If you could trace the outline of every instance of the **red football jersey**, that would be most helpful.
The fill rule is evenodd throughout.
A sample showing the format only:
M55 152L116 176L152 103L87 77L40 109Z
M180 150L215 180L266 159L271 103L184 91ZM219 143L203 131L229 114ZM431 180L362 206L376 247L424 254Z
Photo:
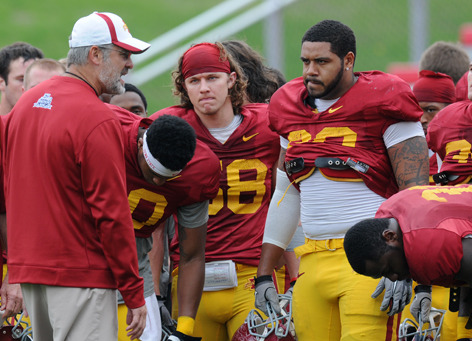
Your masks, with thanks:
M171 215L177 212L178 207L189 205L214 198L218 192L220 173L220 166L218 158L205 144L197 140L195 155L178 176L169 180L162 186L153 185L144 180L142 173L138 164L137 155L138 148L137 144L139 127L147 128L153 121L148 118L142 118L116 106L111 106L118 116L123 129L125 148L125 155L128 199L136 236L143 238L149 237L157 226Z
M456 86L456 102L462 101L464 100L468 100L468 75L469 71L467 71L460 79L457 83Z
M447 172L451 174L460 176L460 180L465 181L468 176L472 175L472 131L471 127L472 123L472 101L463 101L451 104L440 111L429 124L426 138L430 149L437 153L443 162L440 169L441 172Z
M241 125L236 129L226 142L222 144L214 138L193 110L176 106L161 110L151 117L163 114L177 115L183 118L193 126L197 133L198 138L210 147L219 158L222 170L218 195L211 203L209 209L209 218L205 253L207 262L219 260L232 260L239 263L257 266L259 262L262 240L266 217L271 196L273 166L277 162L279 151L279 137L267 127L267 104L252 104L243 107L241 111L243 118ZM172 245L173 259L177 264L179 256L174 237Z
M269 106L270 127L289 141L286 160L303 157L306 166L305 170L313 167L315 159L319 157L336 157L346 161L350 158L368 165L370 169L365 173L350 171L337 171L329 170L329 176L334 178L361 177L369 188L376 193L386 198L397 192L398 188L383 139L384 132L392 124L403 121L419 121L422 112L408 84L395 76L376 71L355 73L358 78L357 83L327 110L320 112L305 104L308 93L301 77L288 82L272 96Z
M418 186L406 189L393 196L382 204L376 214L375 218L395 218L398 222L403 234L403 245L407 261L412 278L422 284L448 286L456 285L453 277L458 272L463 253L461 241L464 236L472 233L472 217L470 205L472 198L472 186L466 185L456 186Z

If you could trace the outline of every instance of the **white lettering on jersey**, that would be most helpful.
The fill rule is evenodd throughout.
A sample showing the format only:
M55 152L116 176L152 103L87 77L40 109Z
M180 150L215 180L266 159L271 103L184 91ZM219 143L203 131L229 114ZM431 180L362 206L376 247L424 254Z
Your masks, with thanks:
M48 109L51 109L52 107L51 103L53 98L51 96L49 93L45 93L36 103L34 103L33 107Z

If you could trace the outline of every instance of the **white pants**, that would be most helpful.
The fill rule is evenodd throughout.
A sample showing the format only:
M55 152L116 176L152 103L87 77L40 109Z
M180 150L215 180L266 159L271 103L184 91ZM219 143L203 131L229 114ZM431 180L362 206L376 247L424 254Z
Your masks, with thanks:
M33 337L35 341L92 341L117 340L118 325L117 316L116 290L108 289L64 287L33 284L21 284L22 291L27 311L30 317L33 329Z

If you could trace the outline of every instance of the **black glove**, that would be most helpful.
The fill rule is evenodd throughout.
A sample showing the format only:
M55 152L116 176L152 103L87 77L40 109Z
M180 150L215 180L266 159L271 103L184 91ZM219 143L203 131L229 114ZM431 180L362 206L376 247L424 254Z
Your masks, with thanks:
M161 319L161 322L163 326L167 326L169 327L174 325L174 323L170 313L165 305L165 298L159 295L156 295L159 307Z
M277 291L270 275L266 275L255 278L255 306L263 312L269 317L269 313L267 309L267 303L269 303L273 311L278 314L281 314L281 310Z
M431 307L431 303L432 291L431 286L427 285L418 285L414 288L415 296L412 303L410 307L410 312L417 322L420 322L420 316L423 323L429 322L429 318Z
M189 336L177 331L175 331L168 339L168 341L199 341L203 338L199 337L195 337Z

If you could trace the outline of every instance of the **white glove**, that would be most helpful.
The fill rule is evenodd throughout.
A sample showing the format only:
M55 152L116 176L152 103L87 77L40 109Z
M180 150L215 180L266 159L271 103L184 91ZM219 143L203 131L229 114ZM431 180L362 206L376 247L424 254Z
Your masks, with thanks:
M410 312L418 323L421 316L421 322L425 323L429 321L430 309L431 311L432 291L431 286L425 285L417 285L414 290L415 290L415 294L414 298L410 307Z
M281 310L277 291L270 275L266 275L255 278L255 306L263 312L269 317L269 314L267 306L269 304L273 311L277 314L281 314Z
M410 279L406 280L392 282L388 278L382 277L374 292L371 297L376 298L385 290L384 297L380 309L382 311L386 311L390 306L390 310L386 313L390 316L394 316L393 315L402 311L406 305L410 302L412 294L412 284Z

